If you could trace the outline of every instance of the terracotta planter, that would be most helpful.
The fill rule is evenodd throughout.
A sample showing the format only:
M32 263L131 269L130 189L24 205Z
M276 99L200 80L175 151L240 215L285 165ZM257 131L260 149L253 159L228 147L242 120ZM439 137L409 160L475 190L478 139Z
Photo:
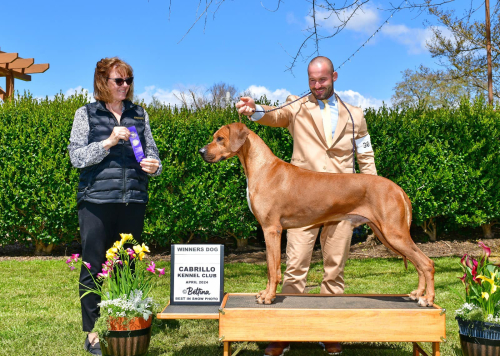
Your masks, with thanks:
M459 325L460 340L462 349L464 356L495 356L500 355L500 325L490 323L475 321L467 321L456 317Z
M124 324L124 318L110 318L108 326L109 328L109 334L104 338L107 343L106 347L102 341L101 343L101 351L104 356L144 356L147 354L150 342L151 334L151 328L152 316L147 321L142 318L132 318L129 323Z

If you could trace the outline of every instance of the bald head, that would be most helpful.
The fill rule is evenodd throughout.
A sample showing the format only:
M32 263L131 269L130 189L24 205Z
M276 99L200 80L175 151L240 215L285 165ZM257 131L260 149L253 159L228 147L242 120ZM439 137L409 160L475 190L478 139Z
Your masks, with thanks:
M317 56L311 60L308 66L308 74L311 68L323 67L327 66L326 67L330 73L334 73L334 68L333 64L329 58L322 56Z
M338 76L337 72L334 72L334 68L331 60L326 57L320 56L315 58L309 63L308 70L309 87L314 97L318 100L322 100L330 98L334 94L334 90L333 86Z

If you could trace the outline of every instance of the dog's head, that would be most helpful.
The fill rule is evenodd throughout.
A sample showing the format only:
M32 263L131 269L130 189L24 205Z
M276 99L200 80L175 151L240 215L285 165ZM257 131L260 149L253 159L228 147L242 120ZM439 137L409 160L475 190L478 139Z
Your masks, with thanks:
M246 141L250 130L243 123L233 123L224 126L214 133L212 142L200 149L199 152L205 161L210 163L214 163L233 157Z

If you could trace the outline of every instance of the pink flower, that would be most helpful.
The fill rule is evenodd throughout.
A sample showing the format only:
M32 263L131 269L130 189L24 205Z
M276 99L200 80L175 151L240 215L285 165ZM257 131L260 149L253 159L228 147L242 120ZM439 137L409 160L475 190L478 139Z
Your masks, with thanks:
M478 244L483 248L483 252L484 252L487 258L489 258L491 254L491 249L485 245L484 244L483 242L479 241Z
M127 247L126 251L129 256L130 259L133 259L135 255L135 253L132 249L128 248Z
M477 277L477 272L478 262L474 259L472 260L473 266L471 273L473 277L473 279L476 283L481 284L482 280L478 278Z
M98 273L97 276L99 278L107 278L109 275L109 271L103 269L102 272L103 273Z
M160 268L155 269L159 272L159 275L164 275L165 273L165 268L160 269Z
M72 271L76 268L74 266L69 266L71 271Z
M460 261L461 264L465 266L466 266L466 263L465 265L464 260L466 260L467 256L467 254L464 254Z
M146 268L146 270L154 274L155 274L155 263L152 261L151 260L151 265Z
M467 274L465 273L463 277L459 278L461 277L457 277L461 280L462 280L462 281L465 285L465 279L466 281Z
M73 259L76 263L79 257L79 254L73 254L71 255L71 259Z
M466 254L464 254L460 262L463 266L467 267L472 268L471 262L470 261L470 257Z
M120 260L116 260L115 263L121 265L119 266L123 266L123 262Z
M74 261L70 258L68 258L68 261L67 259L66 264L69 264L73 262Z
M83 263L90 271L91 267L91 264L87 262L83 262Z

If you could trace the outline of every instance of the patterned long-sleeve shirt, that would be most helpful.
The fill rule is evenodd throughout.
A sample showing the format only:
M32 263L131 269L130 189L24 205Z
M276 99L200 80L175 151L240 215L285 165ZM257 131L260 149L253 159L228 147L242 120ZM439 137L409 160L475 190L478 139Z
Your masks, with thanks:
M103 142L98 142L88 143L88 139L90 127L86 107L81 107L76 111L70 137L70 143L68 149L72 165L77 168L83 168L100 163L110 152L103 147ZM144 133L146 144L144 152L146 157L155 159L159 161L159 167L155 173L151 174L148 173L149 176L158 176L162 170L162 164L159 155L158 149L152 135L149 120L149 116L144 109L145 127Z

